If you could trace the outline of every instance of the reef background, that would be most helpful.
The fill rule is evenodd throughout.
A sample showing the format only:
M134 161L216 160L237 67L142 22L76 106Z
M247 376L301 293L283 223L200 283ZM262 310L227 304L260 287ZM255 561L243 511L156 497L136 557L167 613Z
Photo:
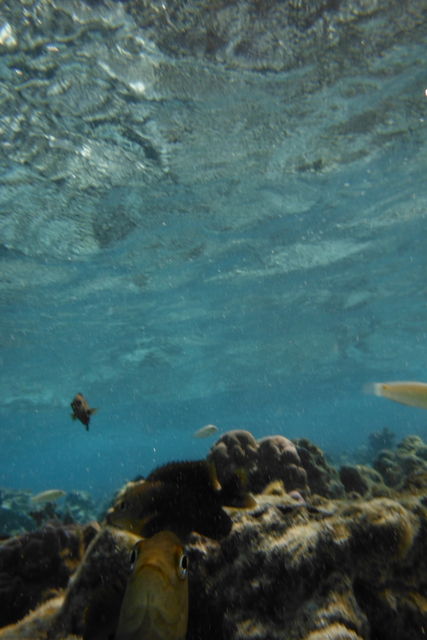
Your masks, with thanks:
M0 10L0 486L37 491L52 487L86 490L98 499L111 495L119 484L167 460L204 457L209 445L191 440L191 432L210 422L224 430L247 428L258 438L273 433L309 438L337 456L366 445L369 434L386 426L400 438L408 434L426 435L425 413L361 395L364 382L388 379L425 379L426 163L427 111L425 61L427 26L425 1L370 0L258 2L158 2L59 0L3 0ZM78 391L98 410L89 432L69 419L69 403Z
M189 558L189 623L186 639L248 640L290 637L296 640L351 640L424 638L426 622L426 526L427 445L417 436L406 436L394 450L377 448L380 442L391 445L390 432L384 431L370 439L371 449L377 453L372 468L365 465L345 465L338 471L329 465L319 447L304 438L292 441L277 435L256 441L248 431L233 431L223 435L211 448L209 456L215 463L222 483L235 473L236 465L245 470L247 485L256 496L248 508L225 508L233 524L228 534L217 537L213 519L208 538L187 529L185 548ZM79 525L50 521L37 530L4 540L0 545L0 592L3 604L0 619L1 640L54 640L62 638L93 640L113 640L128 575L129 552L139 537L128 531L92 521ZM170 529L183 526L182 511L167 513ZM153 506L161 511L161 501Z

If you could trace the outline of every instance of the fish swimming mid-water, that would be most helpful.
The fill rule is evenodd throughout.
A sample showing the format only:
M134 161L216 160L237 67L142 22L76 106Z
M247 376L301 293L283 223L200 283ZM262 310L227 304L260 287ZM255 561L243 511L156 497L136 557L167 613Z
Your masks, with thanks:
M422 382L410 381L393 381L391 382L366 384L363 388L364 393L380 396L405 405L420 408L427 409L427 384Z
M188 590L187 559L179 539L172 531L162 531L150 538L137 542L131 552L131 569L120 613L115 640L184 640L187 631L188 615Z
M218 432L218 428L214 425L212 424L208 424L193 433L193 437L199 439L211 436Z
M78 419L85 426L87 431L89 431L89 427L90 419L91 415L95 414L98 408L90 408L81 393L78 393L74 398L71 403L71 407L74 412L70 415L73 420Z
M230 516L224 511L223 506L253 506L253 501L245 491L241 479L238 474L223 488L219 485L214 466L205 460L186 462L172 462L156 469L144 480L130 484L118 498L107 514L107 523L120 527L143 537L149 537L162 530L171 530L184 540L193 531L211 538L217 539L227 535L231 529L232 524Z
M64 490L47 490L31 497L31 501L35 504L40 504L55 501L62 497L66 495Z

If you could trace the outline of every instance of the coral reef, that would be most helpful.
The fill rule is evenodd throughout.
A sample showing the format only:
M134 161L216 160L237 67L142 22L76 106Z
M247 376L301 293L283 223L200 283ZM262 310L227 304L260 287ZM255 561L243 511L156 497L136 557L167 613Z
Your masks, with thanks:
M66 524L77 523L83 524L97 519L96 508L88 493L83 491L72 491L66 494L60 505L53 501L38 503L31 500L32 494L28 491L0 488L0 537L7 537L13 535L17 535L33 530L53 520Z
M317 506L310 509L285 495L279 496L258 496L259 504L252 510L232 509L233 529L220 543L193 533L186 549L190 570L190 610L187 640L278 638L287 637L302 640L358 640L372 638L422 638L422 629L427 623L425 581L427 566L426 542L427 512L418 498L403 496L401 502L386 498L347 500L316 499ZM112 638L118 617L127 574L128 552L137 538L128 532L106 527L93 540L64 597L53 601L15 626L0 631L0 638L55 639L71 636L90 640Z
M225 485L238 469L244 469L246 476L246 485L248 490L257 493L261 492L272 480L282 480L287 491L298 490L304 492L309 491L306 472L302 465L294 444L288 439L282 436L272 436L256 441L249 432L242 430L233 430L222 435L212 446L207 456L208 462L214 462L220 484Z
M62 518L71 517L72 522L84 523L90 520L96 520L97 511L94 503L88 492L82 491L70 491L65 497L63 507L60 511Z
M383 482L381 474L370 467L362 465L345 465L340 468L339 474L340 478L347 494L355 494L359 497L367 497L390 496L393 495Z
M233 473L240 468L245 470L248 490L257 493L262 492L268 484L276 480L282 481L287 492L297 491L304 495L316 493L325 497L345 496L345 492L337 471L327 463L322 451L307 439L297 439L293 441L279 435L266 437L256 441L249 432L242 430L233 430L222 435L212 446L206 458L215 464L219 482L223 484L228 482Z
M0 538L4 538L11 535L15 535L36 529L36 524L32 518L21 511L8 508L0 505Z
M257 456L257 467L251 477L251 488L256 493L261 492L267 484L274 480L281 480L288 491L296 490L307 491L307 474L301 463L301 461L294 444L289 440L282 436L272 436L263 438L258 441Z
M71 525L65 527L48 525L39 530L11 538L0 545L0 600L2 604L0 608L0 626L4 626L20 619L31 609L40 603L57 595L58 590L66 588L70 577L82 560L85 549L99 527L96 523L90 523L83 527Z
M426 567L425 559L418 564L417 557L424 554L425 541L419 534L427 524L425 511L419 512L420 504L409 501L404 505L386 498L363 501L318 501L322 507L316 512L310 512L303 506L294 506L281 502L272 505L269 498L252 511L236 514L232 532L221 545L214 548L198 540L189 550L193 581L190 585L190 597L193 601L191 637L256 638L352 639L373 637L380 638L420 637L427 618L422 598L411 600L413 593L422 594ZM404 600L407 613L411 612L411 636L405 636L402 622L399 636L390 620L399 615L399 606Z
M262 484L269 480L263 493L256 494L256 505L249 508L225 508L232 521L231 532L217 541L192 532L184 547L189 559L189 619L187 640L253 640L281 638L297 640L415 640L423 638L427 622L427 447L416 437L405 438L397 447L394 460L400 471L399 486L387 487L380 472L361 465L342 467L340 477L331 471L320 450L307 440L289 441L273 438L256 442L241 432L233 432L215 449L223 463L220 473L226 475L231 467L240 468L245 463L249 478ZM129 551L138 537L126 531L105 525L91 541L81 561L81 553L67 557L72 566L57 590L69 585L53 599L52 584L47 585L38 609L19 622L0 630L0 640L18 639L58 640L62 638L90 640L113 640L127 579ZM0 546L0 562L4 573L6 559L16 557L1 580L2 587L18 579L23 566L29 567L28 580L41 584L48 566L45 541L40 531L28 535L24 546L21 538L12 538ZM304 495L297 489L290 490L283 478L272 478L282 473L278 464L269 476L260 474L260 444L268 459L283 459L289 484L289 467L295 462L305 473L310 492ZM72 545L60 546L64 530L49 528L44 534L49 540L55 536L58 557ZM24 550L31 544L40 551L20 560L19 544ZM84 530L80 527L76 535L80 541ZM330 497L334 490L340 497Z
M395 452L388 450L381 450L373 463L374 468L380 473L383 478L386 485L390 487L397 488L401 486L407 481L410 476L427 472L427 445L417 436L412 435L404 437L398 444Z
M311 491L316 494L326 497L342 497L345 495L343 486L340 481L338 473L335 468L328 464L322 451L314 444L304 437L293 441L295 445L302 464L307 474L307 481Z
M381 430L378 430L369 435L369 447L371 451L374 456L378 454L381 450L386 449L392 450L394 447L396 437L394 433L390 431L389 427L385 427Z
M0 488L0 537L4 537L10 535L15 535L29 531L35 530L36 526L29 514L31 506L30 500L31 494L29 491L24 491L12 489Z
M224 485L235 472L240 468L244 468L248 476L248 483L250 483L250 477L257 466L257 452L258 446L256 441L252 434L244 430L234 430L224 433L212 446L207 457L208 461L214 463L220 484Z

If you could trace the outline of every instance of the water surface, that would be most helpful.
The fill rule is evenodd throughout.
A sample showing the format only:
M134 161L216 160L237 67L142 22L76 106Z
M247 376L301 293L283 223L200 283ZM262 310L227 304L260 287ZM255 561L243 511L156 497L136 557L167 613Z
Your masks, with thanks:
M39 491L50 487L86 489L99 496L111 494L122 481L167 460L204 457L211 441L193 441L191 432L210 422L220 429L247 428L257 437L279 433L291 438L308 437L326 451L341 453L367 444L369 433L387 426L400 437L410 433L427 436L425 413L361 394L364 382L398 379L426 379L426 154L427 80L425 62L427 35L425 3L363 2L206 3L89 2L64 0L9 1L0 8L0 341L0 485ZM71 399L79 391L98 409L89 432L69 418Z

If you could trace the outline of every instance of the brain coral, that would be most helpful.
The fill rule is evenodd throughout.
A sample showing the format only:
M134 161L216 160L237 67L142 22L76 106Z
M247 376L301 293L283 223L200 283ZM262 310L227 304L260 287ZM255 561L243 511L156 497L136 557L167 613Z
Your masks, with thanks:
M247 475L247 488L254 493L260 493L272 480L282 480L287 491L297 490L307 492L307 475L302 465L294 444L288 439L282 436L272 436L256 441L249 432L242 430L235 430L223 434L211 448L206 459L214 462L220 484L226 483L239 467L244 469Z
M225 433L217 440L211 448L208 454L207 459L214 462L219 482L223 485L227 482L235 471L240 468L244 468L249 475L256 469L257 451L258 446L256 441L250 432L243 430L233 430Z
M287 492L297 491L304 495L316 493L325 497L343 497L345 492L337 471L327 463L321 450L307 439L290 440L281 435L269 436L256 441L248 431L234 430L225 433L213 444L206 458L215 464L219 481L224 485L238 468L243 468L247 475L247 486L250 491L260 494L271 481L282 481Z

